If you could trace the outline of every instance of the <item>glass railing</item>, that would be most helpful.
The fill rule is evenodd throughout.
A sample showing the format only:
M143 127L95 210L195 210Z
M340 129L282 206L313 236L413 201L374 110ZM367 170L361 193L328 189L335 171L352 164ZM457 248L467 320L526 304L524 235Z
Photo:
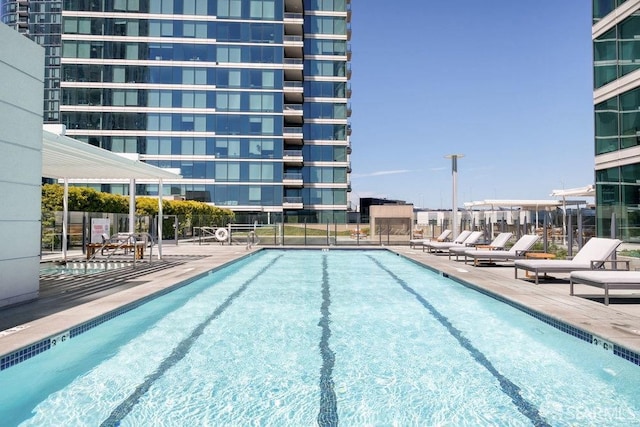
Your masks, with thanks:
M285 134L302 134L303 132L302 127L284 127L283 132Z
M283 179L286 180L302 180L303 178L302 173L284 173L283 175Z
M284 150L283 153L283 157L301 157L303 156L302 151L303 150Z
M290 196L291 197L285 196L283 199L284 203L295 204L299 204L303 203L302 197L298 197Z

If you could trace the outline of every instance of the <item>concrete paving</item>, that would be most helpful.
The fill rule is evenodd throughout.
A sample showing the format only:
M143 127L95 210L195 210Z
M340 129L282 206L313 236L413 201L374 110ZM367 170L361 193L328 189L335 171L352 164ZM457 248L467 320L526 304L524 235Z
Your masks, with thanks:
M101 274L91 278L89 274L84 282L77 279L67 284L41 281L41 297L35 301L11 307L0 309L0 355L7 354L33 343L68 330L72 327L115 309L164 290L215 268L221 267L251 254L260 249L214 244L203 245L193 244L163 246L163 261L154 263L155 268L140 263L136 269L130 268L122 271L119 279ZM633 351L640 353L640 291L614 291L630 297L638 297L625 303L613 303L608 306L583 297L587 295L603 295L596 287L576 286L576 296L570 296L568 280L542 281L538 287L531 282L514 278L514 270L510 261L496 266L475 267L460 261L449 260L447 256L430 254L403 245L386 248L433 269L527 307ZM558 274L557 279L567 278Z

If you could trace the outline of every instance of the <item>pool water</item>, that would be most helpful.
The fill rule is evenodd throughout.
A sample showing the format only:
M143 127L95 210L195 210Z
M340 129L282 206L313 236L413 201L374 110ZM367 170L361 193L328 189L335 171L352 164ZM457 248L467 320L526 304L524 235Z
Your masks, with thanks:
M579 339L570 336L514 308L450 280L387 251L275 251L268 250L211 274L143 305L24 362L0 372L0 417L5 425L274 425L431 425L450 426L505 425L514 426L627 425L640 423L639 367Z

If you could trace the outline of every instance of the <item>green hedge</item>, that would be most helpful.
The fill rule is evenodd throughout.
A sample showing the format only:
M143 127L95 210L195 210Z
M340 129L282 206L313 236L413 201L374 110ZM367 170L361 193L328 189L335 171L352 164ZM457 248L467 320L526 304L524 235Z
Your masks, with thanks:
M68 211L89 212L120 213L125 214L129 212L129 197L125 196L99 192L91 188L69 186ZM234 214L231 210L209 205L202 202L191 201L163 200L163 215L177 215L190 223L192 218L199 217L207 217L212 225L225 225L234 220ZM43 212L63 211L63 197L64 189L62 185L56 184L44 184L42 188L42 199L41 204ZM153 216L158 214L158 200L150 197L136 197L136 216L149 215Z

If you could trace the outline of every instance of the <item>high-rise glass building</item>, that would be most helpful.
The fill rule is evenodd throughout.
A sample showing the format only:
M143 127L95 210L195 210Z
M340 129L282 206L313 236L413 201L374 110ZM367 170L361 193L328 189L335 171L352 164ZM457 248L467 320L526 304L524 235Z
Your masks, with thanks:
M640 0L593 0L593 25L592 30L594 65L595 155L596 215L598 236L607 236L611 234L612 216L616 218L616 235L626 241L640 241Z
M183 179L163 185L166 194L234 209L240 221L346 222L350 185L350 21L351 13L350 0L75 0L53 1L0 0L2 20L46 47L45 122L66 124L68 136L115 152L139 154L141 160L160 167L179 169ZM128 194L128 183L88 183L103 191ZM136 194L157 196L157 184L137 182Z

